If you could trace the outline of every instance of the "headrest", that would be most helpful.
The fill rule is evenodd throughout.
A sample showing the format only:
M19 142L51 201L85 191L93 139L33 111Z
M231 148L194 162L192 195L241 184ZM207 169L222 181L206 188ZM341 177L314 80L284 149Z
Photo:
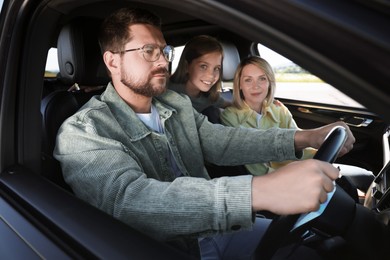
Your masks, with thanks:
M95 19L87 18L79 18L63 27L60 33L57 44L57 48L59 67L61 79L66 83L71 84L77 83L81 85L91 86L106 85L110 79L107 73L98 42L98 32L100 25L100 21Z
M236 69L240 62L240 57L237 49L235 45L229 42L222 42L223 52L224 50L223 69L223 73L222 80L226 81L230 81L234 79L234 76Z

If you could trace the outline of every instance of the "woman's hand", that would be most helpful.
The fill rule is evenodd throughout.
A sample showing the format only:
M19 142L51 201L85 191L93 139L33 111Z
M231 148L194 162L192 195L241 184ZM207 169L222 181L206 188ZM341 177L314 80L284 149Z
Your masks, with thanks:
M340 151L339 156L340 157L347 153L353 149L353 145L355 142L355 138L352 133L348 126L344 122L340 121L325 126L313 129L307 130L298 130L295 135L295 149L298 151L308 147L317 148L321 146L324 141L326 137L333 128L337 126L342 126L346 129L347 135L347 139L344 145Z

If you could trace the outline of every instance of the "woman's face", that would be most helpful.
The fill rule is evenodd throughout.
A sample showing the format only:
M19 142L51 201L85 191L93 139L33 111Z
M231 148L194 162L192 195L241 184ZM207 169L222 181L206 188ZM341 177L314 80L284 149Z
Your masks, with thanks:
M263 102L267 96L269 87L269 82L267 77L264 71L258 67L252 64L247 64L242 70L240 81L240 88L242 91L245 101L250 107L260 113ZM260 109L260 111L257 110Z
M219 52L213 52L201 56L193 60L188 66L188 72L189 78L186 84L186 90L188 95L193 96L197 96L201 92L208 92L211 88L219 79L221 71L222 63L222 54Z

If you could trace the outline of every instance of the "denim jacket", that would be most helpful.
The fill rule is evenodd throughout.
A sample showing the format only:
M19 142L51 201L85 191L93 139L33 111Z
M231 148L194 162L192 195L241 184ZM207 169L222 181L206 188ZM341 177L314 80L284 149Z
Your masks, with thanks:
M251 175L210 179L204 165L205 160L218 165L235 165L276 160L295 159L294 140L295 130L262 130L228 127L209 123L205 117L194 110L188 97L169 90L152 101L158 110L161 121L165 128L165 134L160 134L152 131L140 121L136 114L120 97L110 82L102 96L95 96L76 113L65 121L58 132L54 154L55 158L60 161L65 180L72 188L76 196L119 219L134 228L159 240L169 240L177 238L196 237L226 232L239 229L250 229L253 223L251 201ZM179 168L184 176L176 178L170 167L167 156L171 149Z

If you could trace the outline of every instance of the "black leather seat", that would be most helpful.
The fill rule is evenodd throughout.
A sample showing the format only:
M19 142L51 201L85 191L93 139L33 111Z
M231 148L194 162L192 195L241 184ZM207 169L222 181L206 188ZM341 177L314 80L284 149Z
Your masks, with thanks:
M60 71L58 81L63 85L63 90L58 90L48 94L42 99L41 106L41 110L43 126L42 127L42 165L43 175L52 181L66 189L71 190L63 179L59 162L53 157L53 153L57 132L62 123L69 117L75 113L78 109L94 95L100 94L104 89L100 88L99 90L90 92L79 91L71 92L66 90L74 84L81 86L106 86L110 79L107 74L102 58L98 42L98 30L100 23L97 19L82 18L71 22L63 27L59 35L57 45L58 60Z

